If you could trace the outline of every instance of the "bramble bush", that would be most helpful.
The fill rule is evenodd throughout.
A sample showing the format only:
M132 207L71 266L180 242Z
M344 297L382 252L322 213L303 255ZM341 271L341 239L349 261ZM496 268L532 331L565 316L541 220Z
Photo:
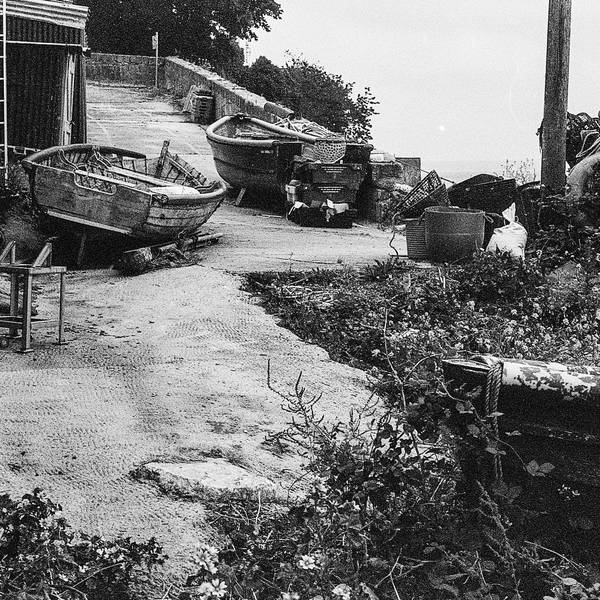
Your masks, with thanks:
M242 537L260 545L262 565L273 549L268 543L274 539L285 550L286 578L278 579L269 571L269 589L306 598L338 598L334 590L344 590L347 598L566 598L593 598L597 588L592 570L538 542L555 540L551 531L537 531L534 543L525 542L522 535L534 529L540 512L519 505L520 487L490 484L482 475L481 464L489 465L490 454L503 455L509 451L498 443L490 418L479 417L467 390L453 398L443 384L439 359L485 352L508 357L590 364L599 351L600 304L595 289L599 257L588 249L577 254L578 286L571 288L548 278L548 265L537 254L521 262L499 254L476 254L471 261L427 271L412 270L398 259L376 264L360 272L351 270L255 275L248 279L248 289L260 293L268 309L297 334L328 349L332 358L366 369L388 400L383 417L361 430L338 424L324 435L321 424L296 405L295 412L312 424L282 439L301 445L310 439L308 472L318 482L308 500L267 526L266 539L255 535L249 524ZM307 580L298 563L303 556L322 557L330 580ZM532 481L541 480L553 467L533 461L521 467ZM349 502L357 511L352 530L339 513L345 514ZM235 553L223 555L224 563L235 566L241 555ZM567 503L578 491L554 490ZM245 554L244 573L252 573L254 559ZM440 462L424 460L433 447ZM303 517L293 527L288 520L299 511ZM222 517L224 529L232 528L230 519ZM352 545L355 532L360 542Z
M82 533L77 535L69 528L61 513L61 506L48 499L41 490L37 489L30 494L25 494L20 501L11 500L7 495L0 496L0 597L7 600L128 600L133 598L132 585L139 582L156 565L162 564L166 558L156 540L152 539L145 543L134 542L129 539L107 540L99 536L91 536Z
M361 92L355 93L354 83L348 83L339 75L327 72L324 67L317 63L312 63L303 57L290 54L284 66L279 67L262 55L251 66L241 69L237 75L237 81L251 91L264 96L269 100L280 103L294 111L296 115L313 121L335 132L344 133L349 140L360 142L367 142L371 140L371 118L375 115L378 102L368 87Z

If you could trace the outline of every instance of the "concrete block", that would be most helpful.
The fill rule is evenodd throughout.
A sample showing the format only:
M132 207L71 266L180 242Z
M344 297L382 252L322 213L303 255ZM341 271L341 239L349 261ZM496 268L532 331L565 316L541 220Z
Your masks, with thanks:
M191 497L209 500L217 500L225 496L257 499L259 495L264 500L286 499L286 491L279 488L270 480L231 463L223 459L216 458L205 462L176 463L156 462L149 463L137 469L134 474L137 478L155 481L163 491L186 497Z
M389 191L377 188L372 185L365 185L362 189L357 200L357 207L359 215L375 222L381 222L394 199L394 195Z
M376 184L379 179L396 178L401 178L403 171L403 166L396 162L379 162L375 163L371 162L368 166L368 176L372 182Z

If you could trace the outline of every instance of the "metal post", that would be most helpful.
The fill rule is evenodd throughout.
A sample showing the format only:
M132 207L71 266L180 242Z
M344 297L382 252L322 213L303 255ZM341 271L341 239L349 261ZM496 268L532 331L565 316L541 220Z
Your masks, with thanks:
M158 88L158 81L159 59L159 32L157 31L153 37L153 44L155 51L155 87Z
M571 20L571 0L549 0L546 70L544 112L542 135L542 156L541 181L545 193L563 193L565 185L566 155L566 136L568 97L569 63Z
M7 104L8 100L7 95L7 11L7 0L2 0L2 98L3 109L2 113L3 129L3 160L4 178L5 184L8 180L8 117Z

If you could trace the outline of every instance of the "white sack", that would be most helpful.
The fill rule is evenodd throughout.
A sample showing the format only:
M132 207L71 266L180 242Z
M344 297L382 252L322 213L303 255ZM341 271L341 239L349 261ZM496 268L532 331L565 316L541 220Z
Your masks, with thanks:
M503 253L508 252L514 258L519 258L523 259L527 240L527 231L523 226L516 222L512 222L505 226L495 229L485 251L494 253L498 251Z

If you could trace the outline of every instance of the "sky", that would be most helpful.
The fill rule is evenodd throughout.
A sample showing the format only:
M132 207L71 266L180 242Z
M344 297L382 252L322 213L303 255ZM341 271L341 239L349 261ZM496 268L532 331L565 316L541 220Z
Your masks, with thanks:
M536 134L543 112L544 81L548 0L279 0L284 12L281 20L271 22L271 32L259 32L259 39L250 46L251 57L266 56L279 65L284 63L286 51L299 54L356 84L357 91L368 85L380 103L378 116L373 118L373 138L375 146L401 156L421 156L428 165L439 161L492 161L540 159ZM573 0L569 111L596 114L600 108L600 44L597 39L600 22L600 0Z

